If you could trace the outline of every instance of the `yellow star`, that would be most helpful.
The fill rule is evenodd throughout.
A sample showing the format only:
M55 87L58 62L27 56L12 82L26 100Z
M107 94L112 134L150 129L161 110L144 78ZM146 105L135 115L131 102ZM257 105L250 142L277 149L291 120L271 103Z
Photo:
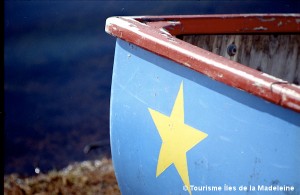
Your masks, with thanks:
M181 178L183 182L188 188L189 193L191 194L187 162L186 153L197 144L208 136L207 134L185 124L184 123L184 110L183 87L183 83L181 83L179 91L176 99L170 116L167 116L161 113L150 108L148 108L154 122L162 140L162 143L158 160L156 174L156 178L170 166L170 165L174 164L175 167Z

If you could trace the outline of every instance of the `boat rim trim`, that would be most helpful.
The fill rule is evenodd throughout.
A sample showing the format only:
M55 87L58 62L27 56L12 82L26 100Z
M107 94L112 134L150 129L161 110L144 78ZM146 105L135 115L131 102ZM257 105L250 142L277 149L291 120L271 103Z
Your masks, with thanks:
M300 14L231 14L227 15L217 15L155 16L109 17L106 21L105 31L113 36L124 40L163 57L171 60L220 82L247 92L284 107L300 113L300 86L295 85L265 73L253 69L239 63L200 48L176 38L177 35L196 34L234 34L291 33L300 33Z

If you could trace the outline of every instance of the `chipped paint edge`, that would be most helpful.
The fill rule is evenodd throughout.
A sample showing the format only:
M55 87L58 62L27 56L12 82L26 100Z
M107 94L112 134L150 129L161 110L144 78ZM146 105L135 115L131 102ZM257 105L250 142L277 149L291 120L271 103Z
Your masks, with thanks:
M137 19L146 18L151 19L151 17L111 17L106 20L105 30L107 33L129 42L137 45L145 49L174 61L194 70L233 87L243 90L277 104L300 113L300 87L296 85L284 83L282 80L267 74L252 69L202 49L180 40L175 37L163 26L159 28L155 28L139 21ZM168 17L166 24L174 26L182 24L179 21L171 20L173 17ZM246 14L245 18L258 17L262 17L265 15L257 14L252 15ZM288 14L288 17L296 17L300 18L300 14ZM267 15L268 17L275 18L269 21L274 22L277 15ZM261 22L267 22L266 18ZM231 82L232 79L238 83ZM268 31L268 29L263 29L264 31ZM230 17L235 17L231 15ZM157 17L152 18L157 19Z

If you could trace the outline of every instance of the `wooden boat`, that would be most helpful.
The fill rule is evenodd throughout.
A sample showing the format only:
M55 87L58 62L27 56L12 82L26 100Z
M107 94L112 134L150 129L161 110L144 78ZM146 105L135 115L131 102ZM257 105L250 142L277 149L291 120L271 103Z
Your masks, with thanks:
M300 59L300 14L246 14L238 15L159 16L143 17L112 17L107 19L106 32L117 37L111 91L110 133L112 157L118 183L122 194L223 194L228 191L233 191L239 194L257 193L280 194L300 194L300 188Z

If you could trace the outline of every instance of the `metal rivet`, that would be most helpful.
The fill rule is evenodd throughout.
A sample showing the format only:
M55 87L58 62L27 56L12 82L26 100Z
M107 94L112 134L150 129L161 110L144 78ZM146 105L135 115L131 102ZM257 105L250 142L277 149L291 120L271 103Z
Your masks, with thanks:
M236 54L237 50L237 48L235 44L233 43L231 44L227 47L227 52L229 56L234 56Z

